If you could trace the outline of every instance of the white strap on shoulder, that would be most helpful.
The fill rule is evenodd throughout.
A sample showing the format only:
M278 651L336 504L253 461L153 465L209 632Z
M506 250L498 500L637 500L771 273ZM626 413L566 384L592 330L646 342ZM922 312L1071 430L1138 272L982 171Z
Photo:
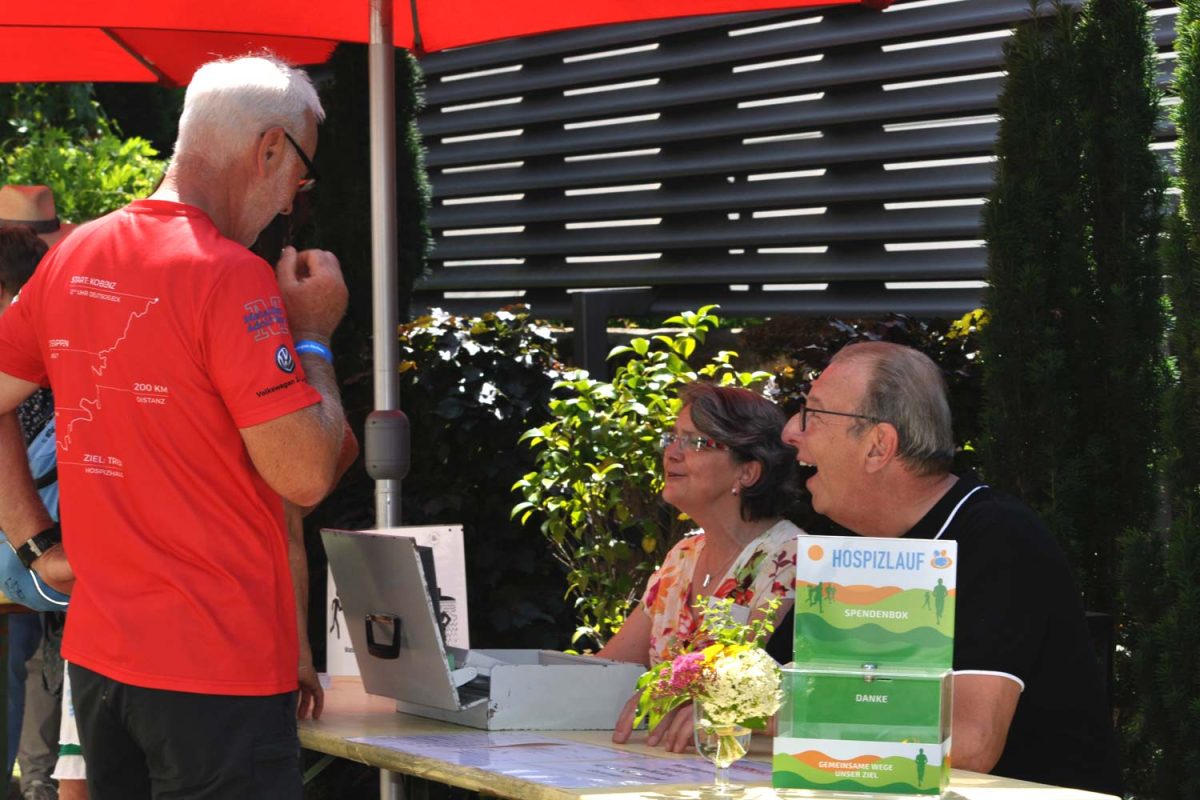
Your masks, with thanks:
M989 488L984 483L975 487L962 497L952 510L939 531L932 539L940 539L951 523L960 509L971 496L979 490Z

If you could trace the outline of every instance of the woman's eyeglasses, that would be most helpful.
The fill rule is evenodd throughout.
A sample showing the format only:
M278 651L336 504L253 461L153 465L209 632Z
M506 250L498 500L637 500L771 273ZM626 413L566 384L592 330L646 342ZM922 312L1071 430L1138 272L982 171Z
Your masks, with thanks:
M695 435L677 434L673 432L663 432L659 441L660 449L665 451L671 446L678 443L679 447L686 451L700 452L704 450L726 450L727 446L709 437Z

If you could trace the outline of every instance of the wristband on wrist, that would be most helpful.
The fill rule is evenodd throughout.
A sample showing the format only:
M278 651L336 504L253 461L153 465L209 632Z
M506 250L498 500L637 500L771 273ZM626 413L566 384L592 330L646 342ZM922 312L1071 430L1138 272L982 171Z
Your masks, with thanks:
M62 541L61 529L58 522L37 534L18 547L12 548L20 561L27 569L31 568L32 564L47 551Z
M297 340L295 343L295 349L297 353L307 353L317 355L329 363L333 364L333 353L329 347L319 342L311 340Z

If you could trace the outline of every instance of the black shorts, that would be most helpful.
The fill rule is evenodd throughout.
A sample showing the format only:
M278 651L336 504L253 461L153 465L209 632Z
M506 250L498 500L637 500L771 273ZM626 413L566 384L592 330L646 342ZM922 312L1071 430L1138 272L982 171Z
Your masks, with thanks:
M303 794L296 722L296 692L266 696L210 695L135 687L108 678L73 663L69 666L81 744L88 767L89 800L137 800L166 797L176 800L300 800Z

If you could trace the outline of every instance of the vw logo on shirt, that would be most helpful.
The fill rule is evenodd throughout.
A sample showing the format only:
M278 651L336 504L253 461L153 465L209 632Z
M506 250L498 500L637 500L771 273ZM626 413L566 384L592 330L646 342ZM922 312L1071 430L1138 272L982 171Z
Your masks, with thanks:
M290 373L294 372L296 364L290 351L286 345L281 345L277 350L275 356L275 361L279 369L286 373Z

